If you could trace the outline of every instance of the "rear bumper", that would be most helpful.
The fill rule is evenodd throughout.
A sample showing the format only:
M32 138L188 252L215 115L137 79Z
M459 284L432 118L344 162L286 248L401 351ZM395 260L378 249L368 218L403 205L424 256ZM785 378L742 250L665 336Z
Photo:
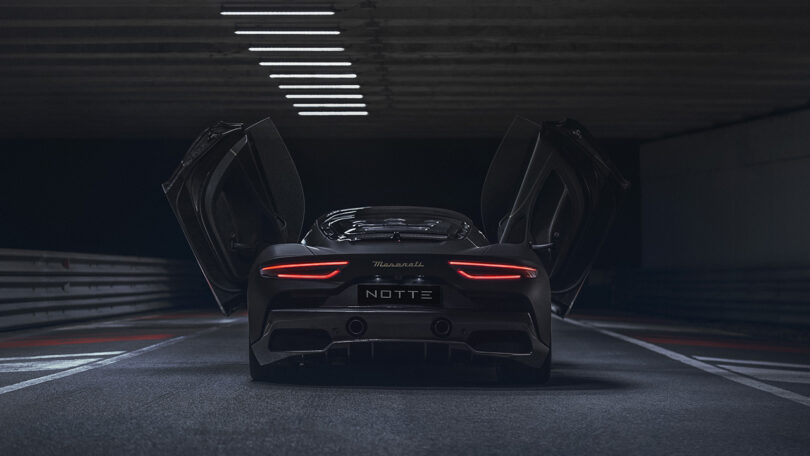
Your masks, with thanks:
M490 312L425 308L404 310L398 309L318 308L316 309L272 310L261 338L250 346L259 364L265 365L288 359L312 360L321 358L326 361L335 358L375 358L385 355L393 355L395 360L400 353L407 360L418 359L421 352L425 361L446 359L450 360L511 359L533 367L542 367L550 348L539 340L535 324L529 312ZM359 318L366 325L361 334L349 333L348 321ZM440 319L451 323L448 334L437 334L434 323Z

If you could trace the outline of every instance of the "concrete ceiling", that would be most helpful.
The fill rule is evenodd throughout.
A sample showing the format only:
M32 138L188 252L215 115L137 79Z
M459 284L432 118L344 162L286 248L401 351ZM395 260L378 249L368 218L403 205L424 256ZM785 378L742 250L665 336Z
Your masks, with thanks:
M640 0L457 0L435 1L401 0L319 3L301 1L240 3L197 0L4 0L0 6L0 137L191 137L215 120L253 121L270 114L286 136L354 137L499 136L515 113L539 120L574 117L603 137L650 138L804 104L810 99L810 1ZM271 73L356 73L361 90L344 92L362 94L367 105L368 117L300 117L277 85L281 81L268 78ZM333 16L222 16L223 10L283 10L291 6L301 10L335 10ZM352 61L351 67L289 68L259 67L259 61ZM235 35L235 30L340 30L337 36L277 36ZM345 52L249 52L250 46L344 46ZM295 84L338 83L305 79L282 82Z

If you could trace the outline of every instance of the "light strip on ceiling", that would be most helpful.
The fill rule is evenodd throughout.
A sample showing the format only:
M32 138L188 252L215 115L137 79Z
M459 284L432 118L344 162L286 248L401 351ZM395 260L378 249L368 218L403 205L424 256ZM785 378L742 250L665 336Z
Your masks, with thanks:
M285 98L292 99L362 99L364 95L360 94L287 94Z
M297 113L301 116L364 116L368 115L368 111L302 111Z
M262 66L277 66L281 67L292 66L319 67L328 67L333 66L338 67L351 66L353 63L346 61L337 61L333 62L260 62L259 65Z
M291 89L295 90L302 89L359 89L361 85L357 84L349 84L327 85L285 85L284 84L277 86L282 90L287 90Z
M249 51L254 52L340 52L344 51L344 47L249 47Z
M270 78L277 79L281 79L285 78L290 79L352 79L356 78L356 74L348 73L326 73L324 74L270 74Z
M267 10L264 11L256 10L254 11L221 11L220 14L224 16L327 16L334 15L335 11L320 11L316 10L304 11L289 11Z
M237 35L340 35L341 32L336 30L271 30L267 31L263 30L238 30L234 32Z
M292 107L303 108L361 108L366 107L366 103L294 103Z

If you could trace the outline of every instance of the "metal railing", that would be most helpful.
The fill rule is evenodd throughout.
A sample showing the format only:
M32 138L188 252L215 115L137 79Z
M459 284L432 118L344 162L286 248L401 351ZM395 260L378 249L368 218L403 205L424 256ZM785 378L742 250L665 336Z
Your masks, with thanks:
M66 322L203 303L208 303L211 299L196 263L151 258L40 251L0 249L0 330Z
M617 274L613 292L614 306L647 311L665 315L696 319L810 327L810 267L785 268L718 269L708 270L697 269L624 271Z

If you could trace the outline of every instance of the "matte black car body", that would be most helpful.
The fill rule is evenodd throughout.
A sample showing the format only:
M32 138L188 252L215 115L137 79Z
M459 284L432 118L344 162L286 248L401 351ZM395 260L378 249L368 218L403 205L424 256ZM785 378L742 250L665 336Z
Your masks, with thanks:
M465 215L438 208L384 206L343 209L319 217L301 240L305 196L293 161L269 118L247 128L239 124L219 124L201 134L163 188L223 313L248 305L251 376L265 379L276 366L292 364L383 358L431 360L497 361L505 370L540 383L548 377L551 355L550 314L567 315L586 278L627 184L581 125L571 120L538 124L519 118L513 122L494 157L482 191L483 234Z

